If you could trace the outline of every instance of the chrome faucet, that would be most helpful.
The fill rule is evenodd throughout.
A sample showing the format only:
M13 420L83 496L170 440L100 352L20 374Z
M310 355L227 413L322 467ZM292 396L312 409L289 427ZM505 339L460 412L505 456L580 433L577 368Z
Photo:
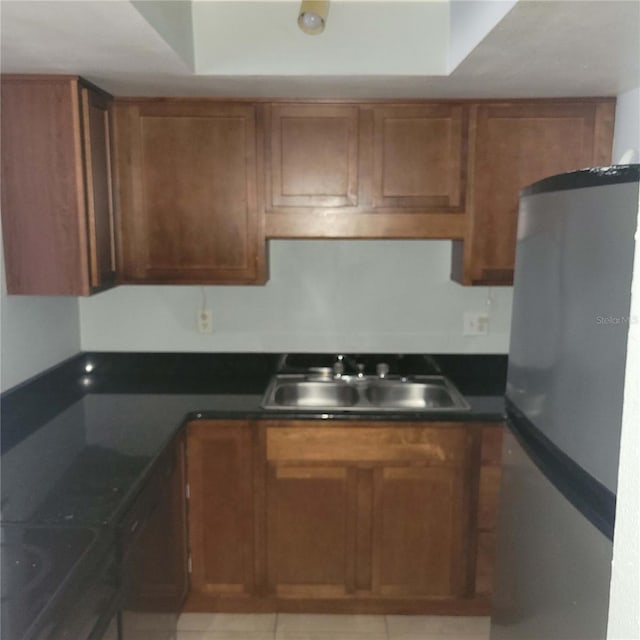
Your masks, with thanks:
M357 377L361 379L364 375L365 364L359 363L349 356L342 354L338 354L332 368L334 374L334 378L339 378L344 375L348 365L351 374L356 373Z
M386 377L389 372L390 368L388 364L384 362L381 362L376 365L376 373L378 377L382 379Z
M334 378L340 378L344 374L345 368L345 364L344 362L345 356L341 354L336 355L336 360L333 365L333 370Z

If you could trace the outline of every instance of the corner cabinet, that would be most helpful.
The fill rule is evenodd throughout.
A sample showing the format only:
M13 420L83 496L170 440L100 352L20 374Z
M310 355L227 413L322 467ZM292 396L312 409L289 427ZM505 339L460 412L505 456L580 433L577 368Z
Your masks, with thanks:
M489 610L496 486L495 451L500 426L464 423L325 421L201 421L189 423L188 462L192 589L184 610L188 611L386 613L486 614Z
M257 174L259 158L256 125L256 107L252 104L177 99L117 102L114 109L122 283L221 284L259 284L265 281L265 248L262 219L258 214Z
M109 111L111 96L77 77L65 76L2 76L1 114L2 160L2 218L7 288L9 294L85 296L115 284L116 276L111 165L111 125Z
M452 278L460 283L470 285L512 285L515 260L516 232L520 189L548 176L591 166L609 165L611 160L615 100L611 99L575 100L523 101L472 105L471 113L470 168L473 180L467 227L463 241L454 242L452 269Z

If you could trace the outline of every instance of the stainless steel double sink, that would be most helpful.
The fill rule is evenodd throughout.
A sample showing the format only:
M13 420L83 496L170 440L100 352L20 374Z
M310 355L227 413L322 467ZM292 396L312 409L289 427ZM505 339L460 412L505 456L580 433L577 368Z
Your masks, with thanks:
M452 411L469 410L469 406L455 386L446 377L437 375L419 375L407 377L386 377L359 375L322 378L312 374L277 374L272 379L265 393L262 404L262 408L279 410L354 411L387 412L398 411Z

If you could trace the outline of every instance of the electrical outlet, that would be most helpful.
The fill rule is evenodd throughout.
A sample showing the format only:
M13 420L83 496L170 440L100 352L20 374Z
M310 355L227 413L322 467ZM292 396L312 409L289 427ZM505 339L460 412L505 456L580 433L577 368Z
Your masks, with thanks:
M196 323L197 321L197 329L198 333L203 334L213 334L213 315L211 309L201 309L197 311Z
M468 336L476 336L487 335L489 331L489 315L485 312L465 312L463 320L463 335Z

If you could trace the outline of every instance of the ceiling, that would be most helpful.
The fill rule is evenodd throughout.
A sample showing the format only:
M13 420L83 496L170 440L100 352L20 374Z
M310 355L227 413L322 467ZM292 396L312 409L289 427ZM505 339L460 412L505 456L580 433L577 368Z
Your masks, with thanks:
M640 3L635 0L496 0L332 1L325 32L319 36L304 36L295 25L299 2L271 0L234 1L188 0L84 0L76 1L2 0L0 7L2 72L80 74L117 96L174 95L245 97L338 98L429 98L538 97L616 95L640 85Z

